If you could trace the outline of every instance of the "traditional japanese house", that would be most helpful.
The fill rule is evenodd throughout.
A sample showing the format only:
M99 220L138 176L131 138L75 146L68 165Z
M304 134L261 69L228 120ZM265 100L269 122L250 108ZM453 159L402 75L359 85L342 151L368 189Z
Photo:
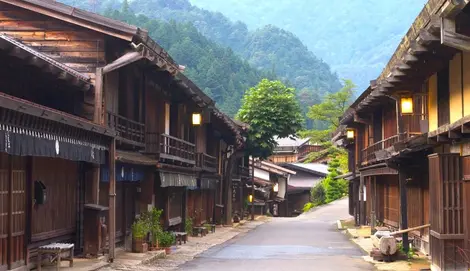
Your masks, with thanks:
M322 149L321 145L311 143L309 138L299 139L301 138L277 138L276 141L277 145L273 152L273 155L268 158L268 160L276 164L283 163L294 163L302 161L306 158L309 153L321 151Z
M198 176L204 184L213 187L215 181L218 188L227 189L223 181L217 182L227 166L227 149L241 149L244 145L240 127L214 107L214 102L180 72L180 67L142 29L53 1L19 0L0 0L0 12L1 78L5 112L1 114L7 154L1 158L5 171L3 201L0 219L0 269L11 269L21 265L30 266L38 246L58 241L74 242L76 252L97 254L107 245L110 261L114 258L115 243L121 243L125 240L135 216L150 207L155 206L164 210L163 221L166 227L183 227L186 214L186 187L196 187ZM84 215L89 210L106 211L98 222L107 226L107 230L100 233L100 242L96 236L89 236L88 225L96 225L93 217ZM47 192L47 199L42 205L33 198L42 186ZM215 202L222 206L227 201L219 190ZM24 197L16 198L11 191L23 191ZM16 134L20 135L29 144L19 143ZM17 201L18 211L7 203ZM19 174L20 182L14 182L14 174Z
M468 166L468 135L470 84L468 77L470 59L469 26L469 8L466 1L453 1L437 0L428 2L411 27L382 73L345 113L341 121L346 127L335 136L334 140L349 150L351 178L350 193L352 197L350 210L360 224L383 224L389 227L405 229L420 226L425 227L409 232L415 246L431 255L432 261L432 270L468 270L469 237L470 232L467 177ZM408 234L403 234L404 246L407 246Z
M297 173L290 177L286 193L287 205L287 216L295 216L300 214L305 204L311 201L311 190L316 184L320 183L322 179L326 177L328 173L328 166L323 164L305 163L288 163L280 165L283 167L294 171Z
M287 216L287 203L286 198L288 185L290 177L296 174L296 172L269 162L256 160L253 167L252 159L249 158L250 171L252 171L252 177L245 183L244 190L244 194L249 198L252 196L251 200L254 201L255 211L256 214L263 214L269 211L273 216Z
M0 261L0 270L22 270L34 267L37 247L54 242L62 242L75 243L78 248L83 244L83 204L90 199L91 179L89 174L96 167L107 162L107 154L114 146L114 131L93 122L94 108L88 106L86 97L94 92L94 80L91 74L78 71L59 62L60 57L53 57L15 38L33 39L25 29L33 26L20 23L22 16L29 16L28 12L0 1L0 83ZM30 19L39 18L36 13ZM79 61L78 57L71 61Z

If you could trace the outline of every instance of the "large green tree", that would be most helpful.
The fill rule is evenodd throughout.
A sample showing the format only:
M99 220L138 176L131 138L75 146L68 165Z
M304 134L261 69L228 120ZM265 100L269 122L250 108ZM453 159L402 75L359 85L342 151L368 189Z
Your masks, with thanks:
M315 129L301 132L301 136L310 138L317 143L323 143L329 141L331 133L335 131L339 126L339 122L341 117L350 105L352 101L352 99L356 86L351 80L343 79L344 87L339 92L326 95L324 99L321 103L311 106L306 116L311 120L324 123L327 129L319 130Z
M276 145L275 136L283 138L295 135L302 128L303 120L301 110L295 95L295 89L286 87L282 82L263 79L258 85L248 90L245 94L242 101L242 105L237 115L238 119L250 125L248 132L247 145L247 152L254 157L265 158L271 155Z

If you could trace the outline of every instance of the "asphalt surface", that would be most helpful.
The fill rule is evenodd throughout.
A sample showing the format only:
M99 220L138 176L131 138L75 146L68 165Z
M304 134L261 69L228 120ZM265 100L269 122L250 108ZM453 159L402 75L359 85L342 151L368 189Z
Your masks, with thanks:
M219 270L229 271L234 270L280 270L296 271L307 270L349 270L374 270L372 265L365 262L362 258L363 252L357 247L342 233L336 230L336 220L347 218L348 203L347 199L338 201L295 218L274 218L269 222L262 225L249 232L208 250L193 260L181 266L178 270L208 270L212 271Z

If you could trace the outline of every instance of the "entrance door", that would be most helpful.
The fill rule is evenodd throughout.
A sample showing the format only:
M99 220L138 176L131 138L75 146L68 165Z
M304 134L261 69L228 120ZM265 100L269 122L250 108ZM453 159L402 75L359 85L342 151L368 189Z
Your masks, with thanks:
M0 154L0 270L4 270L13 269L25 265L25 222L26 200L25 192L26 190L26 180L25 159L22 157L14 157L4 154Z

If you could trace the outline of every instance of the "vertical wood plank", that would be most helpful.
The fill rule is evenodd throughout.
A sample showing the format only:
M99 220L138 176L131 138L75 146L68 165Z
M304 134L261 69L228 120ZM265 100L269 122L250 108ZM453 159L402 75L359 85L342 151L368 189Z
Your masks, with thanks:
M8 265L9 269L13 269L12 265L14 261L13 258L13 254L14 249L13 242L13 191L13 173L12 166L13 168L12 159L10 155L8 155L8 207L9 205L8 212L8 241L7 241L9 249L8 250Z
M116 201L116 190L115 167L115 159L116 141L113 137L109 149L109 262L113 262L115 255L115 250L116 222L116 215L115 217L116 211L115 207Z
M94 108L94 115L93 119L95 123L102 124L104 124L103 111L103 69L101 68L97 68L96 70L95 87Z

